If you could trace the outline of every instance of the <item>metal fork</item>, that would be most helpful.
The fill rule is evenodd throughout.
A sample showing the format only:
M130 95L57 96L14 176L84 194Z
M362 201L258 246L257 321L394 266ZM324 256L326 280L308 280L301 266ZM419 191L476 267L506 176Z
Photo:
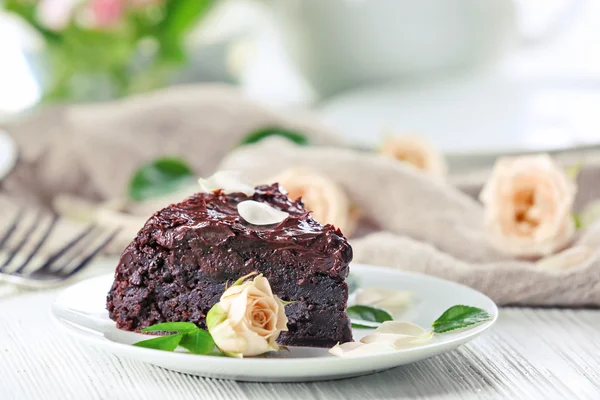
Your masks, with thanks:
M29 288L49 288L59 286L70 281L87 267L90 263L114 238L118 234L119 228L108 233L93 224L84 229L63 246L44 258L35 265L32 261L51 235L60 219L57 215L52 216L49 222L43 226L44 213L38 212L33 221L23 229L24 234L20 238L15 236L24 219L25 209L21 208L8 227L0 237L0 251L5 252L6 256L5 260L0 259L0 283L2 281ZM12 237L16 238L13 245L7 246ZM27 244L31 245L29 250L24 249Z

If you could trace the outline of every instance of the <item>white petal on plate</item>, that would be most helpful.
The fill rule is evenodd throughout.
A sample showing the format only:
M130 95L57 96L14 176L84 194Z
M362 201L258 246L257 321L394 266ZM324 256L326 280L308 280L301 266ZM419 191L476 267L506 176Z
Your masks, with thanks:
M244 193L249 196L254 195L255 189L250 181L246 179L240 171L219 171L205 179L201 178L197 181L203 192L211 192L215 190L220 189L227 193L235 193L239 192Z
M412 292L408 291L400 291L392 289L376 287L371 287L363 289L358 289L356 296L356 304L373 306L379 308L385 309L393 314L400 312L408 304L412 298Z
M386 321L371 334L366 336L361 339L361 343L370 344L381 343L390 345L398 350L424 344L431 339L433 335L433 331L428 331L417 325L409 322L399 321Z
M430 332L420 326L410 322L402 321L385 321L372 333L378 333L401 334L408 335L418 337L420 337Z
M249 223L255 225L267 225L278 224L287 218L290 214L274 208L268 204L251 200L247 200L238 204L237 209L240 216Z
M349 342L342 344L338 344L329 350L329 353L335 356L342 357L352 357L388 353L396 351L395 347L389 344L383 343L374 343L366 344L359 342Z
M361 341L366 344L379 343L385 343L393 346L397 349L410 347L424 344L432 338L434 332L427 332L420 336L415 336L403 334L381 333L373 333L362 338Z

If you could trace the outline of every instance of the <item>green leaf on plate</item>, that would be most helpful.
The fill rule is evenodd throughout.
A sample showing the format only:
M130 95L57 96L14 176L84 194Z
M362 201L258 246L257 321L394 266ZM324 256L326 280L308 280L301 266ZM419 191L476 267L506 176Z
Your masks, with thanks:
M152 325L141 330L141 332L147 333L148 332L166 332L189 333L193 332L199 329L195 324L188 322L166 322Z
M194 174L189 165L183 160L170 157L166 157L154 161L143 166L137 170L130 182L129 187L129 197L137 201L172 193L185 185L193 182Z
M183 339L184 334L180 333L180 334L171 335L158 337L151 339L138 342L132 345L139 347L155 349L167 351L174 351Z
M348 308L347 312L351 320L352 327L357 328L377 328L382 323L386 321L391 321L393 318L387 311L374 307L362 305L355 305Z
M309 142L305 135L298 132L272 127L274 128L264 128L253 132L247 136L241 141L240 145L244 145L249 144L256 143L268 137L273 136L279 136L287 139L299 145L307 146Z
M432 325L433 329L435 333L441 333L463 328L489 320L493 317L488 312L480 308L462 305L456 305L445 311Z
M179 344L182 348L183 347L193 354L205 355L211 353L215 347L215 343L211 335L206 331L201 329L197 329L196 331L186 334L183 338Z

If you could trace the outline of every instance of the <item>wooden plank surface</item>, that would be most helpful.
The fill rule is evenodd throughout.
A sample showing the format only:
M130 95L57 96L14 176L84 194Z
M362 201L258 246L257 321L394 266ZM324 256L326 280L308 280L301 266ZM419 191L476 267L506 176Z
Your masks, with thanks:
M600 310L502 309L498 323L490 333L451 353L377 374L352 379L315 383L293 384L271 384L249 383L199 378L120 358L63 336L53 324L49 315L49 307L57 292L15 293L0 298L0 400L51 399L174 399L255 399L259 400L282 399L360 399L365 400L410 398L433 399L484 399L488 398L527 399L600 399Z

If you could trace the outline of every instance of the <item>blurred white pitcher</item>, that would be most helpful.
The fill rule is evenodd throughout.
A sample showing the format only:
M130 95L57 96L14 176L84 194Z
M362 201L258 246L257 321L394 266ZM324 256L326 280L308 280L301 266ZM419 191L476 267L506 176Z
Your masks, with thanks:
M276 17L281 27L285 45L292 60L320 94L329 95L344 89L367 83L402 77L429 74L464 67L492 59L502 53L517 35L515 6L513 0L272 0Z

